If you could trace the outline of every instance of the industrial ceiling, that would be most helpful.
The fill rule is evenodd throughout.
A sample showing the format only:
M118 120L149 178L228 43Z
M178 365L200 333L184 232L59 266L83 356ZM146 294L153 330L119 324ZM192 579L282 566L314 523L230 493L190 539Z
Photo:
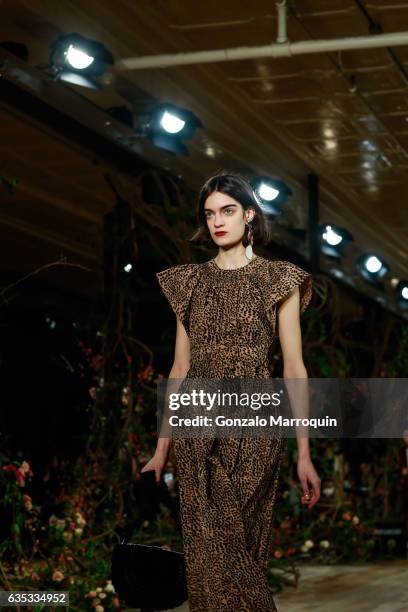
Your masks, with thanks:
M103 42L114 55L116 65L100 91L63 84L42 85L33 93L68 117L74 110L72 94L86 109L81 120L107 140L114 138L111 127L103 119L95 126L95 117L103 116L108 108L125 105L136 115L147 112L158 102L170 102L191 110L204 124L188 144L189 156L173 156L142 141L117 137L117 143L154 164L167 168L196 190L207 176L224 167L252 174L270 175L288 182L295 193L289 218L297 229L307 226L307 176L311 171L319 176L320 222L334 223L350 231L355 238L342 265L343 280L398 312L391 292L397 280L408 279L408 208L405 200L408 187L408 44L298 54L285 57L257 57L226 61L220 60L151 68L126 65L125 59L260 46L276 43L279 26L277 3L264 0L254 2L158 0L39 1L5 0L1 3L0 40L22 42L28 47L27 71L33 79L49 61L50 46L58 35L74 31ZM100 264L103 215L114 207L112 192L103 179L104 166L82 146L30 114L29 107L21 108L10 95L1 98L0 174L20 177L20 187L12 193L2 188L0 217L1 269L11 276L28 270L20 262L42 265L62 251L76 254L78 261L91 268ZM286 35L291 42L375 36L408 31L408 2L369 0L298 0L286 3ZM360 252L376 252L391 267L382 294L368 286L355 268L354 261ZM24 91L28 88L3 63L3 77ZM7 51L0 58L14 65ZM337 266L324 262L327 272Z

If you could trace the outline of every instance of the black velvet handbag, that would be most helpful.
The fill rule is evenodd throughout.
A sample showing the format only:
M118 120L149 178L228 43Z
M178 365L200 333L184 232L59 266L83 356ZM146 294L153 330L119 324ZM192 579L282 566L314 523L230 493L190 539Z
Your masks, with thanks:
M184 557L183 553L166 549L162 547L131 543L124 541L114 547L111 560L111 576L114 587L120 599L133 608L141 608L142 612L147 612L171 609L179 606L188 599L186 581Z

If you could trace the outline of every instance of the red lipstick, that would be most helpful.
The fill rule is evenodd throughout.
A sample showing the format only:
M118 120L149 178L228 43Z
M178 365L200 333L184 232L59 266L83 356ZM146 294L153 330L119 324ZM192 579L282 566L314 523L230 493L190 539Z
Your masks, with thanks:
M228 232L224 231L219 231L214 233L216 234L214 235L218 236L222 236Z

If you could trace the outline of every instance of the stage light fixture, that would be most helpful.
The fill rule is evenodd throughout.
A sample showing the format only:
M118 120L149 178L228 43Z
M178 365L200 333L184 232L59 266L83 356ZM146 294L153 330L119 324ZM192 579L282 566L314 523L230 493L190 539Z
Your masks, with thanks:
M396 287L397 300L400 306L404 308L408 308L408 281L404 280L400 280Z
M162 116L160 123L164 130L170 134L176 134L180 132L184 127L186 123L185 121L181 119L176 115L167 111L165 111Z
M324 223L319 225L319 239L321 250L327 256L338 259L344 256L344 249L349 242L354 240L352 234L345 229L333 224L328 224Z
M322 237L328 244L332 246L336 246L340 244L342 242L343 238L339 232L338 234L334 228L330 225L326 225L326 227L322 235Z
M373 253L364 253L358 258L357 263L358 268L362 276L370 283L375 284L386 275L389 271L389 267L384 260L380 257Z
M156 146L175 154L179 154L188 155L188 150L186 146L182 141L186 139L191 139L196 129L203 127L201 121L189 110L170 104L160 104L155 106L152 112L141 121L140 133L147 137Z
M69 65L73 68L77 70L83 70L87 68L94 62L95 58L87 54L80 49L75 47L71 44L68 48L66 55L66 60Z
M277 179L273 179L267 176L258 176L250 181L251 186L260 204L265 210L269 214L279 215L282 211L282 206L288 199L292 195L292 191L288 185L282 181Z
M274 200L279 194L279 190L278 190L271 186L265 183L261 183L258 190L259 196L265 201L269 201L267 202Z
M50 64L55 77L60 80L93 89L101 89L101 85L94 79L102 75L106 70L108 64L114 64L113 54L100 42L86 38L79 34L75 33L69 34L60 36L51 44Z

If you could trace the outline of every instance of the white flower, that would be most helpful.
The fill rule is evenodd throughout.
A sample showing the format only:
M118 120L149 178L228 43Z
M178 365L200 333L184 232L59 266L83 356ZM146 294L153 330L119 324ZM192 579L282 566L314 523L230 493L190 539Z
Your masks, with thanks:
M75 514L76 522L79 524L77 525L83 526L86 524L86 520L85 519L81 513L77 511Z
M107 582L104 590L107 592L115 592L115 589L113 585L111 580L108 580Z
M28 462L27 461L23 461L21 464L20 468L19 468L24 474L30 471L30 466Z
M74 530L75 534L76 535L78 536L82 535L83 531L84 530L80 527L79 527Z
M330 544L328 540L324 540L320 541L320 547L324 549L325 549L329 548Z
M353 524L357 525L358 523L359 525L360 520L358 516L356 514L352 519Z
M309 540L305 541L304 545L307 549L308 550L312 548L313 546L314 548L314 542L312 540Z
M334 487L329 486L324 488L323 489L322 491L324 496L329 496L333 495L335 490Z

